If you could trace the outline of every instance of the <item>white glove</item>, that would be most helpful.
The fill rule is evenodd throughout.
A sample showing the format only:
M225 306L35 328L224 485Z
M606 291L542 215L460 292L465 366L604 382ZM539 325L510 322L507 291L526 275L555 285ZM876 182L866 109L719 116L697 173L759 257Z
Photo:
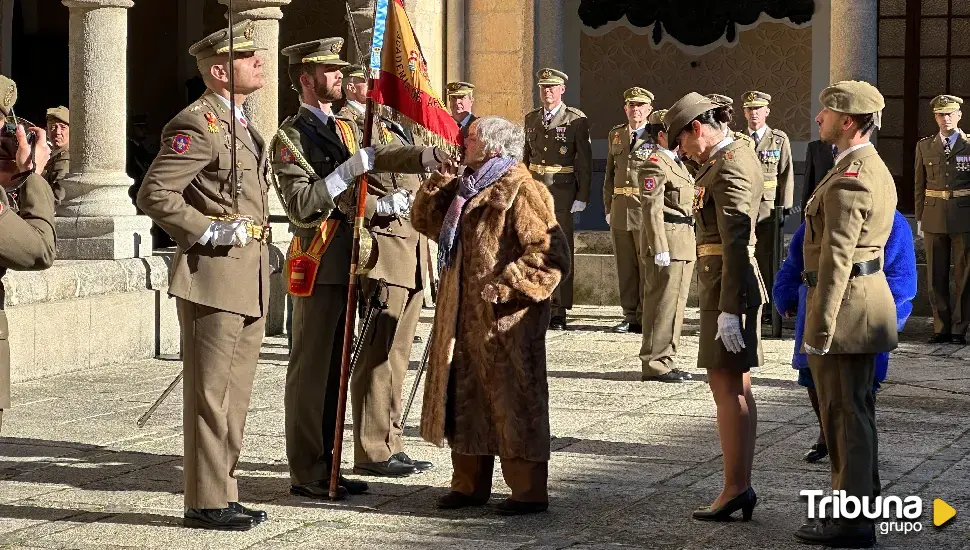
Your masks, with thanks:
M740 316L724 312L720 312L717 321L718 329L714 340L720 339L729 353L740 353L745 346L741 331Z
M351 183L355 178L373 169L374 165L374 152L372 147L368 147L360 150L349 159L337 167L334 172L341 180L347 184Z
M392 193L378 199L376 203L376 213L381 216L389 216L407 218L411 212L412 194L406 189L398 189Z
M442 164L450 159L450 157L437 147L426 147L422 152L420 157L423 168L428 171L437 170Z
M917 234L919 237L923 237L924 236L923 231L921 227L921 221L918 221L917 224Z
M807 354L812 355L817 355L821 356L826 354L828 350L820 350L811 346L806 343L803 344Z
M655 255L655 259L654 260L656 265L661 267L665 267L669 266L671 261L670 258L670 252L666 251Z
M247 229L247 224L243 221L241 222L237 222L234 232L234 245L239 247L243 247L247 245L249 241L249 237Z
M610 225L610 215L608 212L605 216L607 224Z
M581 201L575 200L571 207L571 213L582 212L586 207L586 203Z

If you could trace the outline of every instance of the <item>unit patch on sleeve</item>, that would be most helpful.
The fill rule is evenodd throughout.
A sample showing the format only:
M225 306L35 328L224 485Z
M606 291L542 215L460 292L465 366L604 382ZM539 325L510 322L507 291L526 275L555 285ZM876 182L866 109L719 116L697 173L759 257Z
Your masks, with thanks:
M292 152L288 147L283 147L280 152L281 162L289 164L295 164L296 162L295 156Z
M172 144L172 149L178 154L182 154L188 151L190 147L191 143L191 137L187 135L183 134L177 134L174 138Z
M644 188L648 191L653 191L656 186L656 179L653 177L645 177L644 180Z

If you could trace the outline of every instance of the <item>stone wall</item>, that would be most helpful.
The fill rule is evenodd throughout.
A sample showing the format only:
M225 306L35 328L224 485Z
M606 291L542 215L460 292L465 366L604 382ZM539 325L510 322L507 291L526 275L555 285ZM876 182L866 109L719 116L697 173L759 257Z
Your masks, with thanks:
M581 62L580 107L590 119L593 139L604 139L610 128L623 121L622 96L624 90L634 86L646 87L656 95L655 106L665 108L688 92L723 93L735 98L737 126L743 127L744 121L739 100L744 93L755 89L770 93L773 98L769 125L786 131L792 141L810 140L812 80L812 30L810 26L799 28L780 23L766 22L741 32L735 45L723 44L703 53L690 53L668 41L654 48L650 34L637 34L628 26L617 26L605 34L599 35L584 32L580 38Z
M503 116L515 120L522 120L527 112L535 108L533 101L534 13L532 0L508 0L500 2L493 0L467 0L465 16L466 22L465 48L466 54L466 78L476 86L476 112Z

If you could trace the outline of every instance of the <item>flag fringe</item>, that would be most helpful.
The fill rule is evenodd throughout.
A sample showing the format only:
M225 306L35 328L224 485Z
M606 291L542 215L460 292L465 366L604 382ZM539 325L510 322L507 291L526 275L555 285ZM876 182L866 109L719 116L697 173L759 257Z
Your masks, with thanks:
M457 158L461 149L458 145L448 142L441 136L429 130L429 129L393 108L373 101L372 105L375 110L375 114L399 124L418 138L426 145L438 147L446 152L454 158Z

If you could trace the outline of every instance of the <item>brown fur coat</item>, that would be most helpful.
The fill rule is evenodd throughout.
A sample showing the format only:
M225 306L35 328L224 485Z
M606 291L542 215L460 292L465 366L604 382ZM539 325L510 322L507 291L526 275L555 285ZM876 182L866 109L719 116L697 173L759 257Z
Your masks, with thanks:
M433 325L421 425L421 437L440 446L446 438L454 451L471 455L491 455L547 462L550 456L550 438L545 336L550 318L550 295L568 270L570 258L566 237L556 221L552 197L544 185L534 180L525 166L519 162L496 182L465 204L454 263L441 273L435 320ZM418 191L411 214L414 229L437 240L446 212L457 191L457 181L435 174Z

